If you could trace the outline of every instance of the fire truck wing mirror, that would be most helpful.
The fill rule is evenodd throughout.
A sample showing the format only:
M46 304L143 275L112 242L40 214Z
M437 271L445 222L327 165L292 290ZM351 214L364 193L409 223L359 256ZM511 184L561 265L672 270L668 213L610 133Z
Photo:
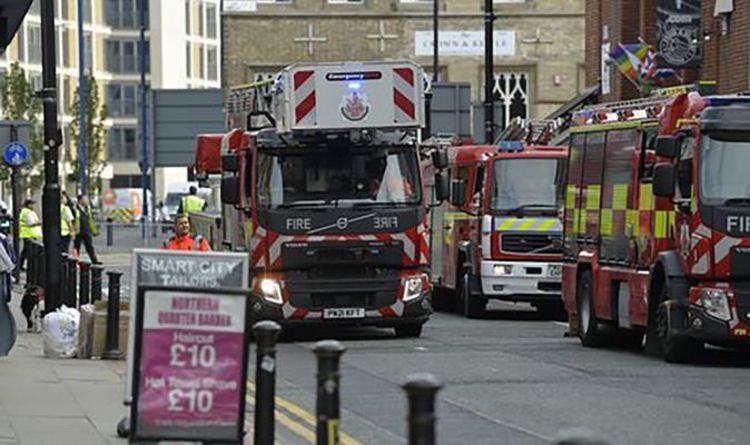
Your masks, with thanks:
M450 181L447 175L438 172L435 176L435 197L436 201L441 202L446 200L450 198Z
M223 204L231 205L235 205L239 204L239 177L235 176L226 176L221 178L221 199Z
M436 169L445 169L448 165L448 159L446 151L442 149L438 149L433 152L432 158L433 164Z
M234 154L222 155L222 167L223 171L230 172L237 172L239 169L239 157Z
M675 166L668 164L660 164L655 167L653 182L653 193L655 196L666 197L672 197L675 193Z
M453 180L451 185L451 204L457 207L461 207L465 204L466 198L466 182L463 180Z
M656 140L656 155L662 157L666 157L671 159L676 158L679 154L679 139L674 136L659 136Z

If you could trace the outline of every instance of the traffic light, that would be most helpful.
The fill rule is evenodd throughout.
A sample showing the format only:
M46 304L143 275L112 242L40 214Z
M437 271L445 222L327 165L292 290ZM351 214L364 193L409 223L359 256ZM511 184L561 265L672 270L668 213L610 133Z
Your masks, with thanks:
M30 7L32 0L0 0L0 54L4 52L14 37L22 21Z

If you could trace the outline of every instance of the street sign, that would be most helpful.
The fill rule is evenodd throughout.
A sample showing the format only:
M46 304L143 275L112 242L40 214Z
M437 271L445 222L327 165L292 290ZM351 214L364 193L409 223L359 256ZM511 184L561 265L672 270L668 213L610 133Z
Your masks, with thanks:
M248 290L145 287L140 290L137 305L133 403L131 407L131 439L153 441L167 440L241 443L244 427L244 409L248 366L249 330L247 323Z
M5 146L3 155L6 163L10 166L15 167L19 167L27 162L29 158L29 152L27 147L23 144L19 142L11 142Z

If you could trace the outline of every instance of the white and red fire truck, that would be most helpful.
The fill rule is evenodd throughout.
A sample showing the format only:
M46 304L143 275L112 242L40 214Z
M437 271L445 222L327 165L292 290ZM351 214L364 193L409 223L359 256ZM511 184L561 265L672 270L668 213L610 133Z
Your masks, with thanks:
M281 71L274 81L232 89L227 102L230 125L245 127L232 130L224 137L222 148L197 153L195 169L199 175L221 174L223 213L213 234L222 233L218 244L230 249L249 251L252 267L252 319L272 319L287 323L337 323L394 327L398 336L418 336L432 311L428 273L429 253L425 206L415 133L423 126L425 77L422 68L409 61L350 63L296 64Z
M646 332L646 349L663 354L670 362L690 359L708 343L723 345L747 345L750 341L750 183L746 171L750 156L750 97L703 96L696 91L681 91L676 95L602 105L580 111L575 119L579 125L572 129L566 196L563 279L563 294L567 310L576 314L579 336L584 346L596 346L612 340L639 348Z
M530 303L545 314L554 317L564 316L561 298L561 247L562 227L560 216L567 148L547 145L552 122L545 122L543 131L536 131L528 126L540 123L522 123L525 136L501 140L498 145L454 145L448 149L451 200L433 209L432 280L437 288L433 300L439 308L455 308L466 316L473 318L483 315L489 299Z

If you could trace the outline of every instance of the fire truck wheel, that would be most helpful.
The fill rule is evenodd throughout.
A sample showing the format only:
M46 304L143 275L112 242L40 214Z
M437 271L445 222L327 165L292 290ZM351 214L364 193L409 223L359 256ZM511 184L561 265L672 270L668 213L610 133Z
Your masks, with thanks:
M579 325L578 334L582 345L586 347L592 347L601 346L604 342L604 335L601 331L600 325L595 313L594 296L593 283L591 271L586 270L581 273L579 278L577 295L578 305L578 321Z
M421 336L423 327L423 323L416 323L414 324L408 324L400 326L396 326L394 329L397 337L400 338L417 338Z
M460 278L459 283L458 295L459 297L459 312L469 319L480 318L485 314L487 299L477 295L472 295L471 288L471 276L469 272L465 271Z
M696 358L701 353L704 348L704 343L685 337L676 338L670 334L668 327L668 315L666 303L669 299L668 290L666 285L662 284L659 288L659 302L651 308L648 336L656 336L661 354L667 362L674 363L684 363Z

